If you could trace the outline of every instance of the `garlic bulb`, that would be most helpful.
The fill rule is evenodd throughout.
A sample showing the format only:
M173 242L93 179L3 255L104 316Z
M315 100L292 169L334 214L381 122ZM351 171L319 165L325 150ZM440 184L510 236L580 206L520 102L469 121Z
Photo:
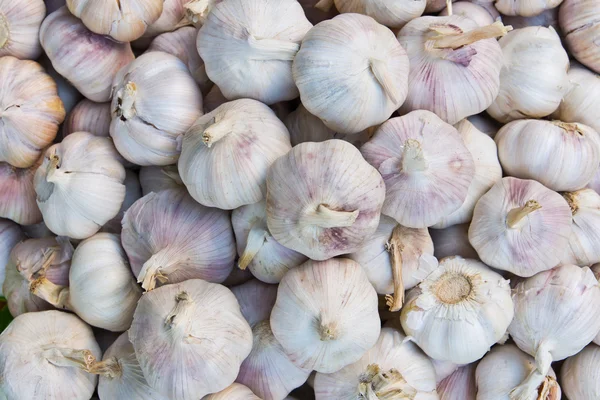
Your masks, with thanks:
M592 189L596 191L596 192L600 194L600 167L599 167L594 177L590 182L587 187Z
M563 36L560 30L558 19L559 7L547 9L537 15L529 17L519 16L514 16L502 15L502 19L504 23L513 26L514 29L524 28L530 26L536 26L551 27L561 36Z
M240 311L250 326L253 327L260 322L269 319L271 312L276 300L277 294L277 285L267 284L256 279L252 279L246 282L230 288L230 289L237 299L240 306Z
M386 197L382 212L394 218L402 225L414 228L423 228L436 224L442 219L460 208L466 198L475 170L473 158L457 130L429 111L419 110L397 118L390 119L379 128L372 139L360 148L366 160L378 170L386 183Z
M300 43L312 25L306 18L302 9L296 0L280 0L276 2L270 2L266 0L229 0L215 4L198 34L197 49L205 64L207 76L219 86L225 97L231 100L243 98L255 99L269 105L281 101L290 100L298 97L298 91L292 78L292 62L300 47Z
M0 162L6 162L18 168L26 168L32 166L40 156L44 148L50 144L56 136L59 126L65 118L65 111L62 102L58 96L56 84L40 65L33 61L22 61L11 56L2 56L0 60L0 82L2 82L2 95L0 99L0 119L3 123L0 127ZM2 25L2 16L0 12L0 28Z
M360 265L351 260L338 258L320 262L310 260L301 266L290 270L284 277L279 285L277 299L271 314L270 323L274 335L292 362L299 367L324 373L331 373L357 361L376 343L380 332L380 322L377 310L377 295Z
M547 10L557 8L564 0L537 0L533 1L517 0L495 0L495 6L503 15L512 16L516 16L531 17L536 16Z
M421 16L424 13L427 1L425 0L394 0L390 1L384 0L335 0L335 7L342 13L354 13L363 14L371 17L379 23L387 26L391 28L400 28L411 20Z
M600 137L597 132L587 126L577 123L566 123L559 121L529 120L518 120L505 125L498 133L495 138L498 148L499 159L505 174L524 179L534 179L551 189L557 191L573 191L585 187L591 180L595 174L600 164Z
M233 266L236 252L234 238L228 213L219 209L207 208L197 203L182 189L171 189L146 195L134 203L124 215L121 240L129 258L132 270L144 289L151 290L162 284L182 282L188 279L202 279L212 282L222 282L229 274Z
M347 134L356 133L385 121L403 103L407 92L408 68L408 57L390 30L369 17L357 14L342 14L330 20L320 23L309 31L304 38L300 50L294 59L293 68L294 81L299 90L302 103L308 111L322 120L326 126L337 132Z
M493 24L500 16L494 7L487 8L475 3L467 1L459 1L452 4L452 15L447 7L440 12L439 16L458 15L470 19L477 23L478 26L482 27Z
M572 232L569 241L569 243L561 260L561 264L573 264L583 266L588 266L596 263L600 263L600 248L597 243L600 243L600 195L593 190L589 189L575 191L562 194L569 204L573 215L573 219Z
M9 219L22 225L29 225L36 224L42 221L42 215L36 201L36 195L34 187L34 174L44 158L42 155L31 168L18 169L7 163L0 163L0 217Z
M112 80L120 69L135 59L129 43L118 43L104 36L95 34L88 30L79 19L69 13L66 6L49 15L43 22L40 32L40 40L42 46L55 69L79 90L84 96L93 101L104 102L110 100Z
M3 219L0 218L0 296L3 296L2 287L6 276L5 267L9 260L11 251L15 245L25 238L25 236L18 225L9 220Z
M445 379L450 376L459 369L460 365L454 363L449 361L445 361L430 359L433 365L435 372L436 376L436 380L437 386ZM402 329L399 317L398 319L390 320L386 325L393 327L400 330Z
M121 225L124 214L136 201L142 197L142 192L137 173L130 170L126 170L126 175L123 183L125 186L125 197L121 207L117 215L105 224L101 229L102 232L120 234L122 227Z
M496 346L478 363L476 370L477 400L509 400L511 391L523 381L530 373L536 369L536 364L534 358L523 352L516 346L512 344ZM561 400L561 389L556 380L556 375L551 367L545 376L541 377L539 385L522 397L523 400Z
M553 28L533 26L514 30L499 41L504 57L504 62L499 63L502 67L500 75L500 91L498 96L486 111L494 118L503 123L525 118L539 118L549 115L557 109L569 86L567 73L569 62L567 54L562 46L560 38Z
M80 92L54 68L49 58L45 54L37 60L44 68L46 72L54 81L57 87L57 93L63 104L66 113L68 116L76 104L84 98Z
M159 18L153 23L148 26L141 39L153 38L162 33L175 31L178 28L189 24L186 18L186 10L185 5L191 0L164 0L162 13L161 13Z
M139 179L143 195L145 196L151 192L155 192L157 193L163 190L183 188L184 185L178 172L176 164L162 167L156 166L142 167L139 172Z
M63 137L75 132L89 132L96 136L108 137L111 120L110 103L98 103L85 99L75 106L65 121L63 128Z
M597 132L600 132L600 119L596 112L600 106L600 76L577 63L572 63L568 73L568 77L570 85L568 91L563 98L561 104L552 116L564 122L578 122L589 126Z
M349 143L339 140L330 140L320 143L307 142L297 145L286 155L277 159L269 170L267 180L267 225L271 234L281 245L301 253L312 259L323 260L339 255L357 251L363 243L377 228L385 194L385 185L379 173L364 160L358 150Z
M183 62L173 55L161 52L151 52L142 55L117 74L112 85L113 97L111 105L112 119L110 127L110 134L114 141L116 147L126 160L143 166L154 165L167 165L175 163L179 156L176 138L187 130L202 113L202 95L187 67Z
M211 112L200 117L183 136L181 156L178 165L181 177L192 197L204 206L232 209L248 204L256 203L264 198L267 170L275 160L288 152L291 148L288 132L284 125L267 106L255 100L243 99L226 103Z
M590 344L579 353L567 359L564 363L561 369L561 383L565 393L570 400L584 400L598 398L600 395L600 347Z
M436 389L439 395L439 400L476 400L477 392L477 388L475 378L475 363L472 363L459 368L439 383Z
M125 170L119 160L119 156L109 138L95 136L86 132L77 132L68 136L59 144L53 145L47 150L41 166L37 170L34 177L34 185L37 196L36 201L44 217L44 221L52 232L76 239L84 239L96 233L104 224L117 215L125 197L125 187L123 183L125 176Z
M333 373L317 373L315 380L315 394L317 400L337 399L342 400L367 399L400 399L439 400L436 390L435 371L430 359L413 343L407 340L401 332L392 328L383 328L375 345L357 361Z
M565 36L565 40L567 47L572 55L580 62L595 72L600 73L600 47L598 43L598 35L600 31L600 26L596 23L600 17L600 8L597 0L565 0L559 10L559 24Z
M398 34L399 43L406 49L411 65L409 77L408 96L400 110L403 114L420 109L432 111L449 124L454 124L467 117L481 112L489 107L498 93L500 85L500 71L503 61L501 48L493 38L504 35L510 30L499 22L481 28L473 20L457 15L443 17L426 16L413 20L403 27Z
M600 305L600 287L591 270L587 267L582 268L572 265L565 265L538 274L519 283L513 291L515 316L509 328L510 335L519 348L535 358L536 369L532 370L525 380L511 392L511 400L520 400L534 398L530 397L547 375L552 361L558 361L578 353L593 340L600 330L600 319L595 317Z
M262 400L253 393L250 389L243 385L238 383L234 383L218 393L210 394L202 400Z
M430 229L429 233L433 242L434 248L434 256L439 259L450 256L458 255L464 258L476 259L480 258L477 253L470 244L468 234L469 224L459 224L450 226L443 229Z
M499 129L503 126L493 119L486 113L482 113L472 116L468 117L467 120L479 130L492 138L494 138Z
M197 279L191 279L181 283L166 285L144 295L140 300L134 316L133 324L129 331L129 337L144 375L151 387L172 400L193 400L224 389L233 382L238 373L240 364L250 352L252 345L252 335L250 327L240 312L238 303L234 295L226 287Z
M17 400L68 399L77 400L86 400L91 398L96 386L97 377L85 372L85 367L96 357L100 357L100 350L94 338L91 328L74 315L58 311L46 311L35 313L26 313L15 318L0 336L0 370L3 378L0 382L0 392L7 398Z
M483 262L495 268L511 272L522 277L528 277L556 266L565 252L571 233L571 211L565 199L536 181L505 177L494 185L477 203L469 230L469 240Z
M20 59L36 59L40 55L42 50L39 41L39 34L40 26L46 14L46 8L43 0L32 0L18 4L10 0L4 0L0 2L0 57L9 56L13 56Z
M239 257L238 266L242 269L249 268L253 275L260 280L267 283L278 283L288 270L305 262L308 258L302 254L284 247L275 240L269 232L267 227L266 204L264 200L254 204L246 205L234 210L232 214L232 223L236 238L237 248Z
M480 262L456 256L442 259L438 268L416 287L408 292L405 306L401 310L401 322L404 330L427 355L436 360L447 360L457 364L466 364L480 359L505 333L513 317L513 303L511 299L509 282Z

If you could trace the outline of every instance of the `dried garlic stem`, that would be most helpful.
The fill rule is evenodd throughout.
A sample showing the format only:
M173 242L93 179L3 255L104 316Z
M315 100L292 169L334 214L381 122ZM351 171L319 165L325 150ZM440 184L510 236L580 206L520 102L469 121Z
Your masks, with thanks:
M500 20L490 25L477 28L468 32L459 34L440 35L432 38L434 42L434 47L439 49L444 48L456 49L460 47L474 43L480 40L501 37L505 35L512 30L512 26L504 26Z
M169 313L165 319L165 324L167 329L179 331L184 337L186 336L181 325L185 323L190 320L189 313L192 311L193 301L187 292L183 291L175 297L176 304L172 311Z
M576 215L579 209L576 194L572 192L566 192L564 193L563 194L563 198L566 200L570 207L572 214L572 215Z
M231 133L232 129L231 119L224 119L220 121L216 121L211 125L205 129L202 135L202 140L205 145L209 148L215 143L230 133Z
M265 227L263 223L257 221L252 227L250 231L247 239L247 243L243 253L240 257L238 263L238 267L243 270L245 270L249 264L260 250L264 244L268 234Z
M17 269L21 275L22 275L28 280L31 281L45 276L45 273L49 266L53 263L61 248L56 246L44 249L41 260L39 260L32 266L31 271L27 271L23 269L21 265L17 265ZM28 276L23 275L27 272Z
M8 41L8 40L10 36L10 32L6 18L4 15L0 14L0 49L2 49Z
M128 120L134 117L136 113L134 106L137 94L137 85L133 82L128 82L124 89L119 90L118 97L120 99L117 111L117 115L124 120Z
M388 68L384 61L378 59L370 58L369 65L371 70L376 79L383 89L386 94L390 99L394 103L398 103L398 98L397 89L393 82L392 77Z
M510 210L507 216L507 224L509 228L514 229L519 228L523 226L525 222L525 217L534 212L542 208L542 206L535 200L530 200L522 207L515 208Z
M315 4L314 8L318 9L324 12L328 12L333 6L334 4L334 0L320 0Z
M448 16L452 16L453 14L453 1L451 0L446 0L446 1Z
M115 357L108 358L109 359L97 362L93 362L86 371L92 374L101 375L111 379L113 379L121 377L123 373L122 367L117 358Z
M317 226L323 228L348 227L353 225L359 214L359 210L351 211L338 211L332 210L322 203L317 208L306 212L299 220L299 225L303 228L309 226Z
M396 369L391 369L388 371L381 371L379 365L375 364L371 364L367 366L367 371L359 377L359 385L358 390L360 395L364 398L369 400L392 399L414 399L417 394L417 390L408 383Z
M573 134L577 134L581 136L584 136L584 132L577 123L570 123L564 122L557 120L551 121L552 124L559 127L568 132Z
M428 166L427 160L425 158L420 142L414 139L408 139L404 144L404 148L403 150L401 170L407 172L423 171L427 170Z
M391 256L391 262L394 286L394 295L389 294L385 296L386 300L386 304L391 312L395 312L401 309L404 299L404 287L402 273L402 256L403 246L400 239L400 224L393 231L391 239L387 245L387 249Z
M260 38L253 35L248 35L248 44L255 50L250 57L253 60L259 60L261 61L272 60L291 61L295 58L296 54L300 48L300 44L284 40L265 38Z
M42 357L52 364L59 367L75 367L87 371L91 365L95 362L95 358L90 350L83 350L53 347L43 351Z
M138 281L146 291L150 291L156 288L158 282L162 284L168 282L168 278L165 274L164 271L172 265L173 254L167 249L162 249L145 262L142 267L138 276Z
M71 310L71 307L69 303L69 288L65 286L57 285L52 282L45 277L41 277L30 283L30 292L51 304L58 309L62 309Z

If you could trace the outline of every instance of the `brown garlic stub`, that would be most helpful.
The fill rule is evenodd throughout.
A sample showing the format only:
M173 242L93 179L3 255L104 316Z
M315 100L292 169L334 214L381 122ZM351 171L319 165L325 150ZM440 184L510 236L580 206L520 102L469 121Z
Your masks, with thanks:
M4 266L6 266L10 258L11 251L15 245L26 237L17 224L9 220L0 218L0 291L0 296L3 296L2 288L5 278L6 272Z
M23 1L5 0L0 2L0 57L9 56L13 56L20 59L37 59L42 50L39 41L39 30L46 13L46 8L43 0L31 0Z

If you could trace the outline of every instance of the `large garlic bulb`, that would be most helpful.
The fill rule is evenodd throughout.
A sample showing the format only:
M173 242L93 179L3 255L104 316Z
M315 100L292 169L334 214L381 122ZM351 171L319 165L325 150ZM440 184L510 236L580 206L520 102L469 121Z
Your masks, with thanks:
M125 176L125 169L119 161L119 156L110 139L103 137L98 137L86 132L77 132L68 136L59 144L53 145L47 150L43 162L34 175L34 185L37 196L36 201L44 217L44 221L50 230L55 233L77 239L84 239L96 233L104 224L117 215L125 197L125 187L123 183Z
M503 123L525 118L540 118L548 115L556 110L569 87L567 73L569 65L568 55L562 46L560 38L553 28L533 26L512 31L499 41L505 60L498 65L502 67L500 75L500 90L498 96L486 111L495 119Z
M421 16L425 10L427 0L421 0L335 0L335 5L340 13L354 13L363 14L372 17L378 22L391 28L400 28L413 19Z
M476 400L477 392L477 388L475 378L475 362L458 368L458 369L438 383L436 391L437 390L440 400Z
M218 393L210 394L202 400L263 400L255 395L250 389L243 385L238 383L234 383Z
M343 400L366 399L372 400L385 399L402 399L437 400L435 371L430 359L413 343L407 340L401 332L392 328L383 328L375 345L357 361L333 373L317 373L315 380L315 394L317 400L327 400L332 399Z
M238 303L231 291L223 286L198 279L191 279L181 283L166 285L146 294L140 299L129 334L129 338L135 350L135 355L150 386L171 400L196 400L208 394L223 390L234 381L238 373L240 365L250 352L252 345L252 331L240 312Z
M513 16L518 15L516 16L532 17L538 15L544 11L558 7L564 0L537 0L533 1L525 0L495 0L495 7L504 15Z
M101 354L90 327L74 315L58 311L47 311L35 313L26 313L15 318L0 336L0 373L3 379L0 380L0 393L8 399L15 400L37 400L54 399L87 400L91 398L96 386L97 377L87 373L85 369L94 358L99 358Z
M434 256L439 259L450 256L458 255L464 258L478 259L479 257L477 253L470 244L468 236L469 224L453 225L443 229L430 229L429 233L432 239L434 247Z
M407 54L389 29L379 24L371 18L360 14L343 14L314 26L306 35L293 64L294 80L300 92L302 103L308 111L321 119L328 128L340 133L356 133L385 121L406 99L409 66Z
M600 30L600 26L597 22L600 17L600 5L598 0L565 0L559 10L559 24L565 36L565 40L567 47L572 55L580 62L595 72L600 73L600 48L598 37Z
M75 106L65 121L63 128L63 137L75 132L89 132L96 136L108 137L111 120L110 103L98 103L85 99Z
M218 209L205 207L197 203L182 189L171 189L146 195L134 203L127 211L123 219L122 242L131 264L131 268L144 289L151 290L162 284L182 282L188 279L202 279L212 282L223 282L231 271L236 253L234 237L228 213Z
M226 103L211 112L200 117L183 136L181 155L178 165L180 175L192 197L204 206L232 209L248 204L252 204L264 199L267 171L274 161L288 152L291 148L288 131L285 126L266 105L252 99L243 99Z
M469 240L483 262L495 268L511 272L519 276L528 277L556 266L565 252L571 233L571 211L565 199L536 181L505 177L494 185L477 203L469 230Z
M41 54L42 50L39 41L39 32L42 22L46 15L46 8L43 0L30 0L22 2L16 2L13 0L2 0L0 3L0 57L9 56L13 56L20 59L36 59Z
M457 15L470 19L477 23L478 26L482 27L493 24L494 22L500 15L493 5L490 7L485 7L482 5L474 2L466 1L459 1L452 4L451 13L447 7L439 13L440 16Z
M139 172L139 179L142 190L144 196L152 192L158 193L160 190L184 188L184 185L178 172L176 165L171 165L169 166L156 166L142 167Z
M34 187L34 176L37 169L43 161L43 155L31 167L22 169L16 168L7 163L0 163L0 217L9 219L22 225L32 225L42 222L42 214L36 202L36 193Z
M591 344L576 355L568 358L562 366L560 376L561 384L565 393L569 400L585 400L598 398L600 395L600 347L596 345Z
M0 218L0 296L3 296L2 285L4 282L6 274L5 267L9 260L11 251L15 245L25 238L25 236L18 225L12 221Z
M110 134L114 141L116 147L126 160L139 165L167 165L175 163L179 156L176 138L187 130L202 113L202 95L187 67L183 62L173 55L161 52L151 52L142 55L126 67L120 70L114 80L112 89L113 95L111 106L112 120L110 127Z
M404 331L433 359L450 361L457 364L466 364L480 359L505 333L513 317L513 304L511 297L509 282L480 262L456 256L442 259L438 268L416 287L408 292L405 306L401 310L401 321Z
M124 214L136 201L142 197L142 192L137 172L127 169L125 178L123 182L126 191L124 200L120 209L116 216L106 223L101 229L102 232L120 234L122 227L122 221Z
M572 63L568 72L569 86L569 90L564 96L557 110L552 116L564 122L576 122L587 125L593 128L596 132L600 132L600 117L596 112L600 107L600 76L577 63Z
M302 368L325 373L331 373L357 361L375 344L380 332L380 322L377 310L377 295L360 265L352 260L338 258L320 262L311 260L299 267L290 270L284 277L279 285L277 299L270 318L271 328L275 337L293 363Z
M385 185L377 170L369 165L354 146L342 140L331 140L319 143L303 143L296 146L286 155L278 159L269 170L267 181L267 223L269 231L280 244L316 260L325 260L338 255L357 251L363 243L377 228L385 194Z
M596 263L600 263L600 232L600 195L593 190L589 189L585 189L574 192L570 192L563 194L571 209L573 217L572 232L564 255L561 260L561 264L573 264L583 266L588 266Z
M205 64L208 77L219 86L225 97L231 100L243 98L252 98L269 105L281 101L290 100L298 97L298 91L292 78L292 62L300 47L300 43L312 25L306 18L300 4L294 0L280 0L276 2L265 0L229 0L219 3L213 8L198 34L197 45L198 51Z
M32 166L40 156L44 148L50 144L56 136L59 126L65 118L65 112L63 104L58 96L56 84L38 63L27 60L23 61L11 56L2 56L0 60L0 82L2 82L2 94L0 98L0 151L0 162L6 162L18 168L26 168ZM0 7L0 30L2 25Z
M55 69L79 90L84 96L93 101L100 102L107 102L111 96L111 87L115 76L120 69L135 59L129 43L118 43L104 36L95 34L88 30L79 19L69 13L68 8L64 7L49 15L43 22L40 33L41 44Z

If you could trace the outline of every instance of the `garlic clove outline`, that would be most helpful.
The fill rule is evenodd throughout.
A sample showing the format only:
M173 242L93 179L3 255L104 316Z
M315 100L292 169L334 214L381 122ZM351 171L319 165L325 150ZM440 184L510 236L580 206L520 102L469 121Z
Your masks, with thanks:
M91 133L96 136L108 137L110 127L111 119L110 102L98 103L85 99L78 103L69 114L63 126L62 131L63 138L68 135L74 132L80 132L82 131Z
M460 367L446 378L439 382L436 389L439 395L439 400L475 400L478 393L475 378L475 362L467 365Z

